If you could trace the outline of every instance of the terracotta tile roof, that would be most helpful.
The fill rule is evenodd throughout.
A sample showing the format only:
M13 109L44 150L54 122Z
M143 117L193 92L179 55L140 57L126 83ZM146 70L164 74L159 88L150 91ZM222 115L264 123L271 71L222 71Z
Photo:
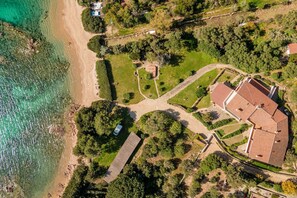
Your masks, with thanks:
M234 89L232 89L223 83L216 83L211 91L211 100L216 104L222 108L224 108L224 106L223 104L226 99L228 96L233 90Z
M281 166L283 162L288 144L288 117L277 108L277 104L267 96L269 94L268 89L263 86L255 80L247 79L231 94L223 101L226 110L235 117L244 121L248 121L255 125L251 135L247 151L250 158L270 164L277 166ZM214 91L213 95L219 94ZM223 102L219 101L220 105Z
M289 54L296 54L297 52L297 43L293 43L288 45Z
M268 89L255 79L250 79L249 83L252 85L264 94L268 96L270 92L270 90Z
M268 163L270 159L270 155L275 137L275 134L273 133L267 132L260 129L254 129L252 133L248 154L250 158L254 159Z
M235 92L227 99L226 104L226 109L236 117L244 121L248 121L247 120L255 110L255 107L244 98L240 95Z
M272 100L263 93L247 80L243 82L237 91L237 93L247 100L249 102L254 106L260 106L271 115L274 113L278 105Z

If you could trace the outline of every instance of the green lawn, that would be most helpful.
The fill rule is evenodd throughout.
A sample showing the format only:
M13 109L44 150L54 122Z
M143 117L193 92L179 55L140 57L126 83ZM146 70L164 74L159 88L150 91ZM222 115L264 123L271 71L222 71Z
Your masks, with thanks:
M196 92L197 88L201 86L208 87L213 80L215 79L218 74L218 70L216 69L213 70L208 72L202 76L179 93L168 101L169 103L183 105L181 106L188 107L192 107L192 106L198 98L197 97ZM207 102L207 97L206 99L206 104Z
M225 70L227 71L223 71L225 72L218 78L217 82L221 82L232 81L237 75L235 73Z
M239 129L240 129L241 125L239 122L238 124L234 124L225 126L221 128L219 128L223 130L225 135L233 132Z
M216 60L210 56L202 52L199 52L194 51L190 52L184 52L184 58L182 62L178 65L176 66L168 65L160 68L160 75L158 80L159 90L160 95L162 95L167 92L169 91L176 86L182 81L187 78L191 75L191 71L196 71L205 66L209 64L217 62L216 61Z
M140 69L139 71L138 69L140 81L140 85L142 93L149 98L154 99L158 98L156 89L155 84L153 79L147 79L147 74L150 74L144 70L146 69ZM146 86L150 87L146 89L145 86Z
M135 69L132 64L132 62L129 58L127 54L122 54L120 55L112 55L107 58L109 60L111 69L112 77L113 79L109 80L114 83L113 84L113 93L114 97L119 103L123 103L123 96L125 93L129 93L132 95L132 99L127 103L130 104L134 104L139 102L144 99L143 98L139 92L138 90L138 86L137 77L134 75Z
M210 95L209 92L207 95L200 100L196 107L199 109L207 108L211 106L211 102Z
M266 3L267 4L271 4L269 5L275 4L279 4L287 1L285 0L248 0L245 2L250 3L251 3L258 8L263 9ZM239 3L240 4L246 1L244 0L240 0Z

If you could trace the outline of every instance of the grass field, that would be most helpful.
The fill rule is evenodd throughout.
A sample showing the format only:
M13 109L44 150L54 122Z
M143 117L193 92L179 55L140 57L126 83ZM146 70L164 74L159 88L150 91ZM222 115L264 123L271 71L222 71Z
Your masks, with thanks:
M158 98L156 89L155 84L153 79L148 79L147 80L146 75L149 73L144 70L146 69L141 69L137 72L139 72L140 84L141 90L143 94L149 98L154 99ZM147 89L145 89L146 84L148 86L150 87Z
M159 80L157 81L159 84L159 91L160 95L162 95L170 90L176 86L185 79L191 75L191 71L196 71L205 66L209 64L217 62L216 61L216 60L210 56L202 52L199 52L193 51L191 52L185 52L184 54L184 58L183 60L179 65L175 66L168 65L168 66L161 67L160 72Z
M226 135L235 131L239 129L240 129L241 125L239 122L238 124L234 124L225 126L221 128L219 128L223 130L225 135Z
M210 94L209 93L204 97L202 98L196 106L198 109L201 109L209 107L211 104Z
M240 0L239 3L240 4L241 4L245 2L250 3L257 8L263 9L266 4L271 4L269 5L284 3L282 2L286 2L286 0Z
M238 134L240 135L237 135L233 137L226 139L222 140L228 145L231 146L231 145L239 142L243 140L245 137L243 134Z
M130 93L132 95L132 99L128 102L128 104L132 104L140 102L143 98L140 94L138 90L138 85L137 78L134 74L135 70L132 65L132 62L126 54L122 54L120 55L114 55L108 56L108 61L109 59L111 69L112 77L111 82L113 82L113 92L114 97L118 102L122 103L123 99L123 95L126 93Z
M215 79L218 74L218 70L216 69L213 70L208 72L187 87L175 96L168 101L169 103L183 105L181 106L188 107L192 107L192 106L198 98L197 97L196 92L197 88L201 86L208 87L213 80ZM206 101L205 103L207 103L207 98Z
M229 71L224 71L224 73L218 78L217 82L219 82L232 81L237 75Z

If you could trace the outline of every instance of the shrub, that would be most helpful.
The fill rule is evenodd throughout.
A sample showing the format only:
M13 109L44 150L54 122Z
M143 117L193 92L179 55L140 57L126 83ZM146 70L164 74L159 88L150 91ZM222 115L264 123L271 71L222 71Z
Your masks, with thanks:
M103 36L97 35L93 37L89 40L89 41L87 45L90 50L98 54L99 53L100 53L101 46L104 45L104 39L101 37Z
M199 112L197 112L192 115L197 119L209 130L211 130L221 127L230 123L233 121L235 120L232 118L225 119L218 121L217 122L212 124L211 122L206 122L203 118L201 113Z
M297 185L292 181L288 180L283 182L282 183L282 189L284 192L284 193L288 194L292 194L296 195L297 193Z
M96 70L98 83L100 87L100 97L111 101L112 100L112 96L110 84L108 77L107 69L106 68L106 64L104 60L102 61L97 61L96 66Z
M206 87L199 87L196 93L197 97L200 98L206 96L207 92Z
M123 98L128 101L131 100L131 93L125 93L124 95L123 93Z
M105 25L103 19L99 17L95 17L91 16L91 9L89 8L87 8L83 11L82 16L82 20L83 26L85 30L86 31L94 33L101 33L105 31Z
M242 124L240 128L240 129L237 130L233 132L222 137L222 139L227 139L233 137L242 133L248 129L248 125L246 124Z
M78 0L78 3L79 5L87 7L91 5L90 4L93 2L96 2L98 0Z
M215 130L215 132L220 139L224 136L224 130L220 129L219 130Z
M88 168L85 166L84 166L81 165L76 168L70 181L63 194L63 198L69 198L76 197L80 197L81 191L82 187L83 189L84 180L88 171Z
M280 184L273 184L273 189L278 192L283 192L282 188Z
M150 88L150 85L145 85L144 88L144 90L146 90Z
M145 77L147 80L153 79L152 78L152 74L151 73L147 73Z

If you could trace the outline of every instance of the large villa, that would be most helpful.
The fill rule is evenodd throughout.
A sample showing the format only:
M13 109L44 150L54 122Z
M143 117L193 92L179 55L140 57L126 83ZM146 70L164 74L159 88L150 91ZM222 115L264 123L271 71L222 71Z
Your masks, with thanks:
M213 103L221 108L237 120L246 122L252 125L252 128L250 129L248 143L245 151L251 159L253 159L276 166L282 166L284 159L288 143L288 117L283 112L278 109L278 105L272 98L277 88L273 87L269 90L257 81L248 77L235 89L230 88L229 86L223 83L219 83L215 85L211 92L211 99Z

